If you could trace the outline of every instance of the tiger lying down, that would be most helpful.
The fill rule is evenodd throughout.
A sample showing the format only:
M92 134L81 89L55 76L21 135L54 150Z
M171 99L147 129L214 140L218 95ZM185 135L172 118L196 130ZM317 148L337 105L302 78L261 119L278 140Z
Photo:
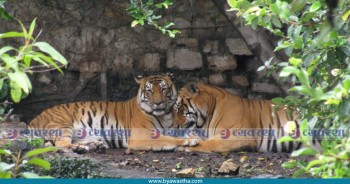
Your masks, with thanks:
M33 131L56 130L60 130L60 136L52 135L44 137L47 140L51 140L56 147L67 148L71 148L73 151L82 153L90 151L104 152L107 147L112 148L120 148L124 147L133 150L151 150L155 151L168 150L173 150L180 146L193 146L197 144L196 139L177 138L159 134L155 140L152 135L157 134L156 129L162 131L163 129L176 128L172 116L173 106L177 97L177 91L171 79L171 75L155 75L157 76L140 77L135 80L140 86L136 97L124 102L98 102L92 101L63 104L55 106L44 111L29 123L29 130ZM106 129L108 133L101 135L101 131L106 133Z
M264 152L290 152L302 146L300 142L277 143L278 139L288 134L283 130L287 123L294 123L294 128L299 126L293 121L294 117L288 117L286 110L282 109L278 111L274 112L275 116L272 116L272 102L268 100L256 100L242 99L241 97L235 96L220 88L199 83L189 83L188 85L180 89L178 98L174 108L176 112L174 116L175 122L182 127L190 130L198 129L205 130L205 135L198 138L205 139L193 147L182 147L177 150L190 152L194 151L205 152L216 152L239 151L246 150Z

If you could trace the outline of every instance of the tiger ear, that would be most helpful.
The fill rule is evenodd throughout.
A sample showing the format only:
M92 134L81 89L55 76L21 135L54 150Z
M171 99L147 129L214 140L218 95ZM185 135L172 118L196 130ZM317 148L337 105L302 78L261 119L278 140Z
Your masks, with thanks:
M172 80L174 79L175 75L174 73L169 72L165 74Z
M144 77L143 75L138 75L135 77L135 81L139 84L141 84L142 81Z
M188 90L193 93L198 93L199 90L197 86L197 83L193 82L189 82L191 83L188 83L186 87L187 87Z

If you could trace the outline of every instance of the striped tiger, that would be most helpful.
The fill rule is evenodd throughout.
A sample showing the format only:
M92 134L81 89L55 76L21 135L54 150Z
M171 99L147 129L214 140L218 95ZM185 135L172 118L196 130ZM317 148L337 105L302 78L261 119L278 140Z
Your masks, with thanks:
M300 142L295 142L279 143L276 141L281 137L292 133L284 128L288 123L288 126L298 128L298 124L294 121L297 114L288 114L286 109L281 109L275 112L273 110L273 103L268 100L256 100L244 99L238 96L233 95L221 88L199 83L190 83L179 90L178 98L174 106L175 113L174 120L180 127L188 129L205 129L205 135L200 137L203 141L199 142L197 146L179 148L178 150L190 152L194 151L205 152L217 152L240 151L244 150L264 152L290 152L302 146Z
M46 139L50 139L56 147L71 148L78 152L86 152L94 148L104 151L107 147L112 148L120 148L124 147L133 150L151 150L155 151L166 150L173 150L180 146L192 146L196 144L195 140L158 135L155 140L151 135L161 132L165 129L174 127L172 115L172 111L177 95L177 91L171 79L172 75L169 74L165 75L154 75L146 77L138 76L135 80L140 86L136 97L124 102L103 102L91 101L71 103L58 105L45 110L29 123L29 131L36 132L52 130L60 130L60 135L52 134L43 136ZM82 136L85 139L81 140Z

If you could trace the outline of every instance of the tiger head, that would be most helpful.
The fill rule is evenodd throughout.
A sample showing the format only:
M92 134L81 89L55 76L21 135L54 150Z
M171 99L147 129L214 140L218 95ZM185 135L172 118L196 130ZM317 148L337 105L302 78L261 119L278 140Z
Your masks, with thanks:
M175 86L172 81L173 74L168 74L166 75L154 75L146 77L140 76L136 77L136 81L140 86L137 96L137 101L143 111L149 114L156 116L161 116L170 113L174 104L175 104L177 95L177 91Z
M209 114L210 107L212 102L213 98L206 90L206 86L200 83L189 83L184 87L180 89L177 100L174 106L175 113L174 118L175 123L180 127L189 129L194 128L202 128L207 118L207 114Z

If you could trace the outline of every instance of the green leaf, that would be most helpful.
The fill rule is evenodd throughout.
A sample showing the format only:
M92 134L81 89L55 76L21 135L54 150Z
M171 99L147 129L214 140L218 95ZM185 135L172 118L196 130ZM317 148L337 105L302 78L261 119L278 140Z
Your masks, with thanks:
M291 169L295 167L296 167L296 162L286 162L282 163L281 167L284 168Z
M347 11L343 13L342 17L343 21L347 21L349 16L350 16L350 9L347 10Z
M7 20L14 18L6 12L4 7L3 6L0 6L0 18ZM1 1L0 4L1 5Z
M19 70L19 66L17 60L16 62L15 58L12 57L7 54L2 54L1 56L0 54L0 58L5 62L6 66L7 67L11 68L16 71Z
M6 171L12 169L15 165L15 163L11 164L6 163L4 162L0 162L0 170L2 171Z
M298 74L299 72L299 71L296 67L290 66L286 66L288 67L284 67L280 73L280 77L286 77L292 74Z
M321 160L313 160L309 162L307 166L307 169L309 169L314 166L317 165L323 164L325 162Z
M11 178L12 175L10 171L0 171L0 178L8 179Z
M281 28L282 26L281 22L278 18L277 16L272 16L271 19L272 24L276 26L277 28Z
M295 141L296 140L289 136L284 136L278 139L278 143L287 142Z
M251 23L251 27L255 30L257 29L259 18L258 17L254 17L256 18L252 19Z
M59 62L64 65L67 65L68 62L67 61L59 52L55 50L52 46L45 42L37 42L32 45L36 47L37 47L42 51L48 54L55 60ZM60 68L58 67L54 67L61 72L62 72Z
M314 12L321 8L322 5L321 2L317 1L316 2L312 4L310 8L310 12Z
M57 151L58 149L55 147L48 147L44 148L40 148L27 152L26 155L27 158L37 155L49 152Z
M304 86L295 86L291 88L290 87L289 91L296 92L298 92L304 95L312 96L312 93L311 88Z
M284 100L284 99L280 97L276 97L278 98L274 98L271 100L274 104L279 105L283 105L284 103L283 104Z
M10 155L11 153L11 151L10 150L6 150L0 149L0 155Z
M349 115L350 111L350 100L344 99L341 103L338 108L339 108L338 112L340 116L341 115L345 116Z
M175 36L175 35L172 31L168 31L168 33L169 37L174 38Z
M32 35L34 31L36 23L36 17L32 22L30 26L30 28L28 34L28 38L32 38Z
M237 4L237 0L227 0L228 3L230 7L235 8L236 8L238 3Z
M260 66L257 70L258 72L263 70L267 67L263 65L264 66Z
M31 63L31 59L32 59L29 55L25 55L23 59L23 61L26 66L26 67L30 67Z
M284 36L284 34L281 30L277 29L275 29L272 31L276 36L280 36L280 37Z
M50 66L46 63L53 63L52 65L56 66L58 67L56 63L53 61L51 57L45 55L45 54L38 52L32 51L34 52L30 52L30 54L26 54L27 57L29 57L39 63L47 67L48 67ZM45 62L46 61L48 62Z
M174 24L173 22L168 22L164 24L166 25L162 26L167 29L168 28L171 26L175 25Z
M21 27L25 38L27 39L31 37L28 37L28 33L22 22L18 19L17 20Z
M298 22L299 20L300 19L296 16L292 15L293 16L289 16L288 19L289 20L294 22Z
M40 176L34 173L30 172L24 172L20 174L25 178L40 178Z
M1 79L0 80L0 92L4 83L4 78L3 78ZM1 153L1 149L0 151ZM1 114L0 113L0 115L1 115Z
M139 24L139 21L138 20L134 20L131 24L131 27L134 27Z
M298 170L295 172L294 173L292 176L294 178L298 177L306 173L306 170L305 169L302 169Z
M298 150L292 152L291 155L292 157L303 156L310 155L314 155L318 153L318 152L313 149L314 148L308 147L304 147L306 148L302 148Z
M310 85L309 78L307 77L309 77L306 71L302 68L299 70L301 71L296 74L302 84L308 86Z
M31 159L27 162L25 163L28 164L35 165L45 169L45 170L49 170L51 165L50 164L48 161L38 158L33 158Z
M20 85L19 87L18 85L15 81L11 80L10 81L10 91L12 100L16 103L17 103L21 100L22 92Z
M257 6L254 6L245 11L246 15L247 14L258 11L261 9Z
M165 3L163 3L164 8L167 9L168 9L168 5Z
M0 91L0 99L2 99L6 97L7 97L7 96L9 89L9 84L8 80L4 80L4 82L1 90Z
M1 48L0 51L0 55L1 55L11 50L15 50L13 47L9 46L5 46Z
M350 79L346 79L343 83L343 85L345 89L345 90L349 90L350 88ZM0 87L0 89L1 89L1 88Z
M290 47L293 45L291 42L287 41L283 41L283 42L278 44L278 45L275 49L274 51L277 51L285 48Z
M30 81L28 77L25 73L21 71L18 71L14 73L8 73L9 79L17 84L24 92L28 94L31 91L32 87Z
M155 5L156 7L160 9L160 7L161 9L163 5L162 4L162 3L159 3Z
M294 39L294 47L292 48L299 49L303 49L304 47L304 42L302 36L298 36L298 37Z
M306 0L295 0L292 5L292 10L295 12L297 12L303 9L307 2Z
M21 32L5 32L7 33L0 34L0 39L5 38L9 38L24 37L25 35L25 34Z
M37 174L30 172L22 172L21 174L24 178L33 179L37 178L44 179L51 179L54 177L48 176L40 176Z
M270 4L270 8L272 12L276 15L279 15L280 13L280 7L279 9L278 5L274 4Z
M289 62L295 67L297 67L302 61L302 59L292 57L292 58L289 59Z

